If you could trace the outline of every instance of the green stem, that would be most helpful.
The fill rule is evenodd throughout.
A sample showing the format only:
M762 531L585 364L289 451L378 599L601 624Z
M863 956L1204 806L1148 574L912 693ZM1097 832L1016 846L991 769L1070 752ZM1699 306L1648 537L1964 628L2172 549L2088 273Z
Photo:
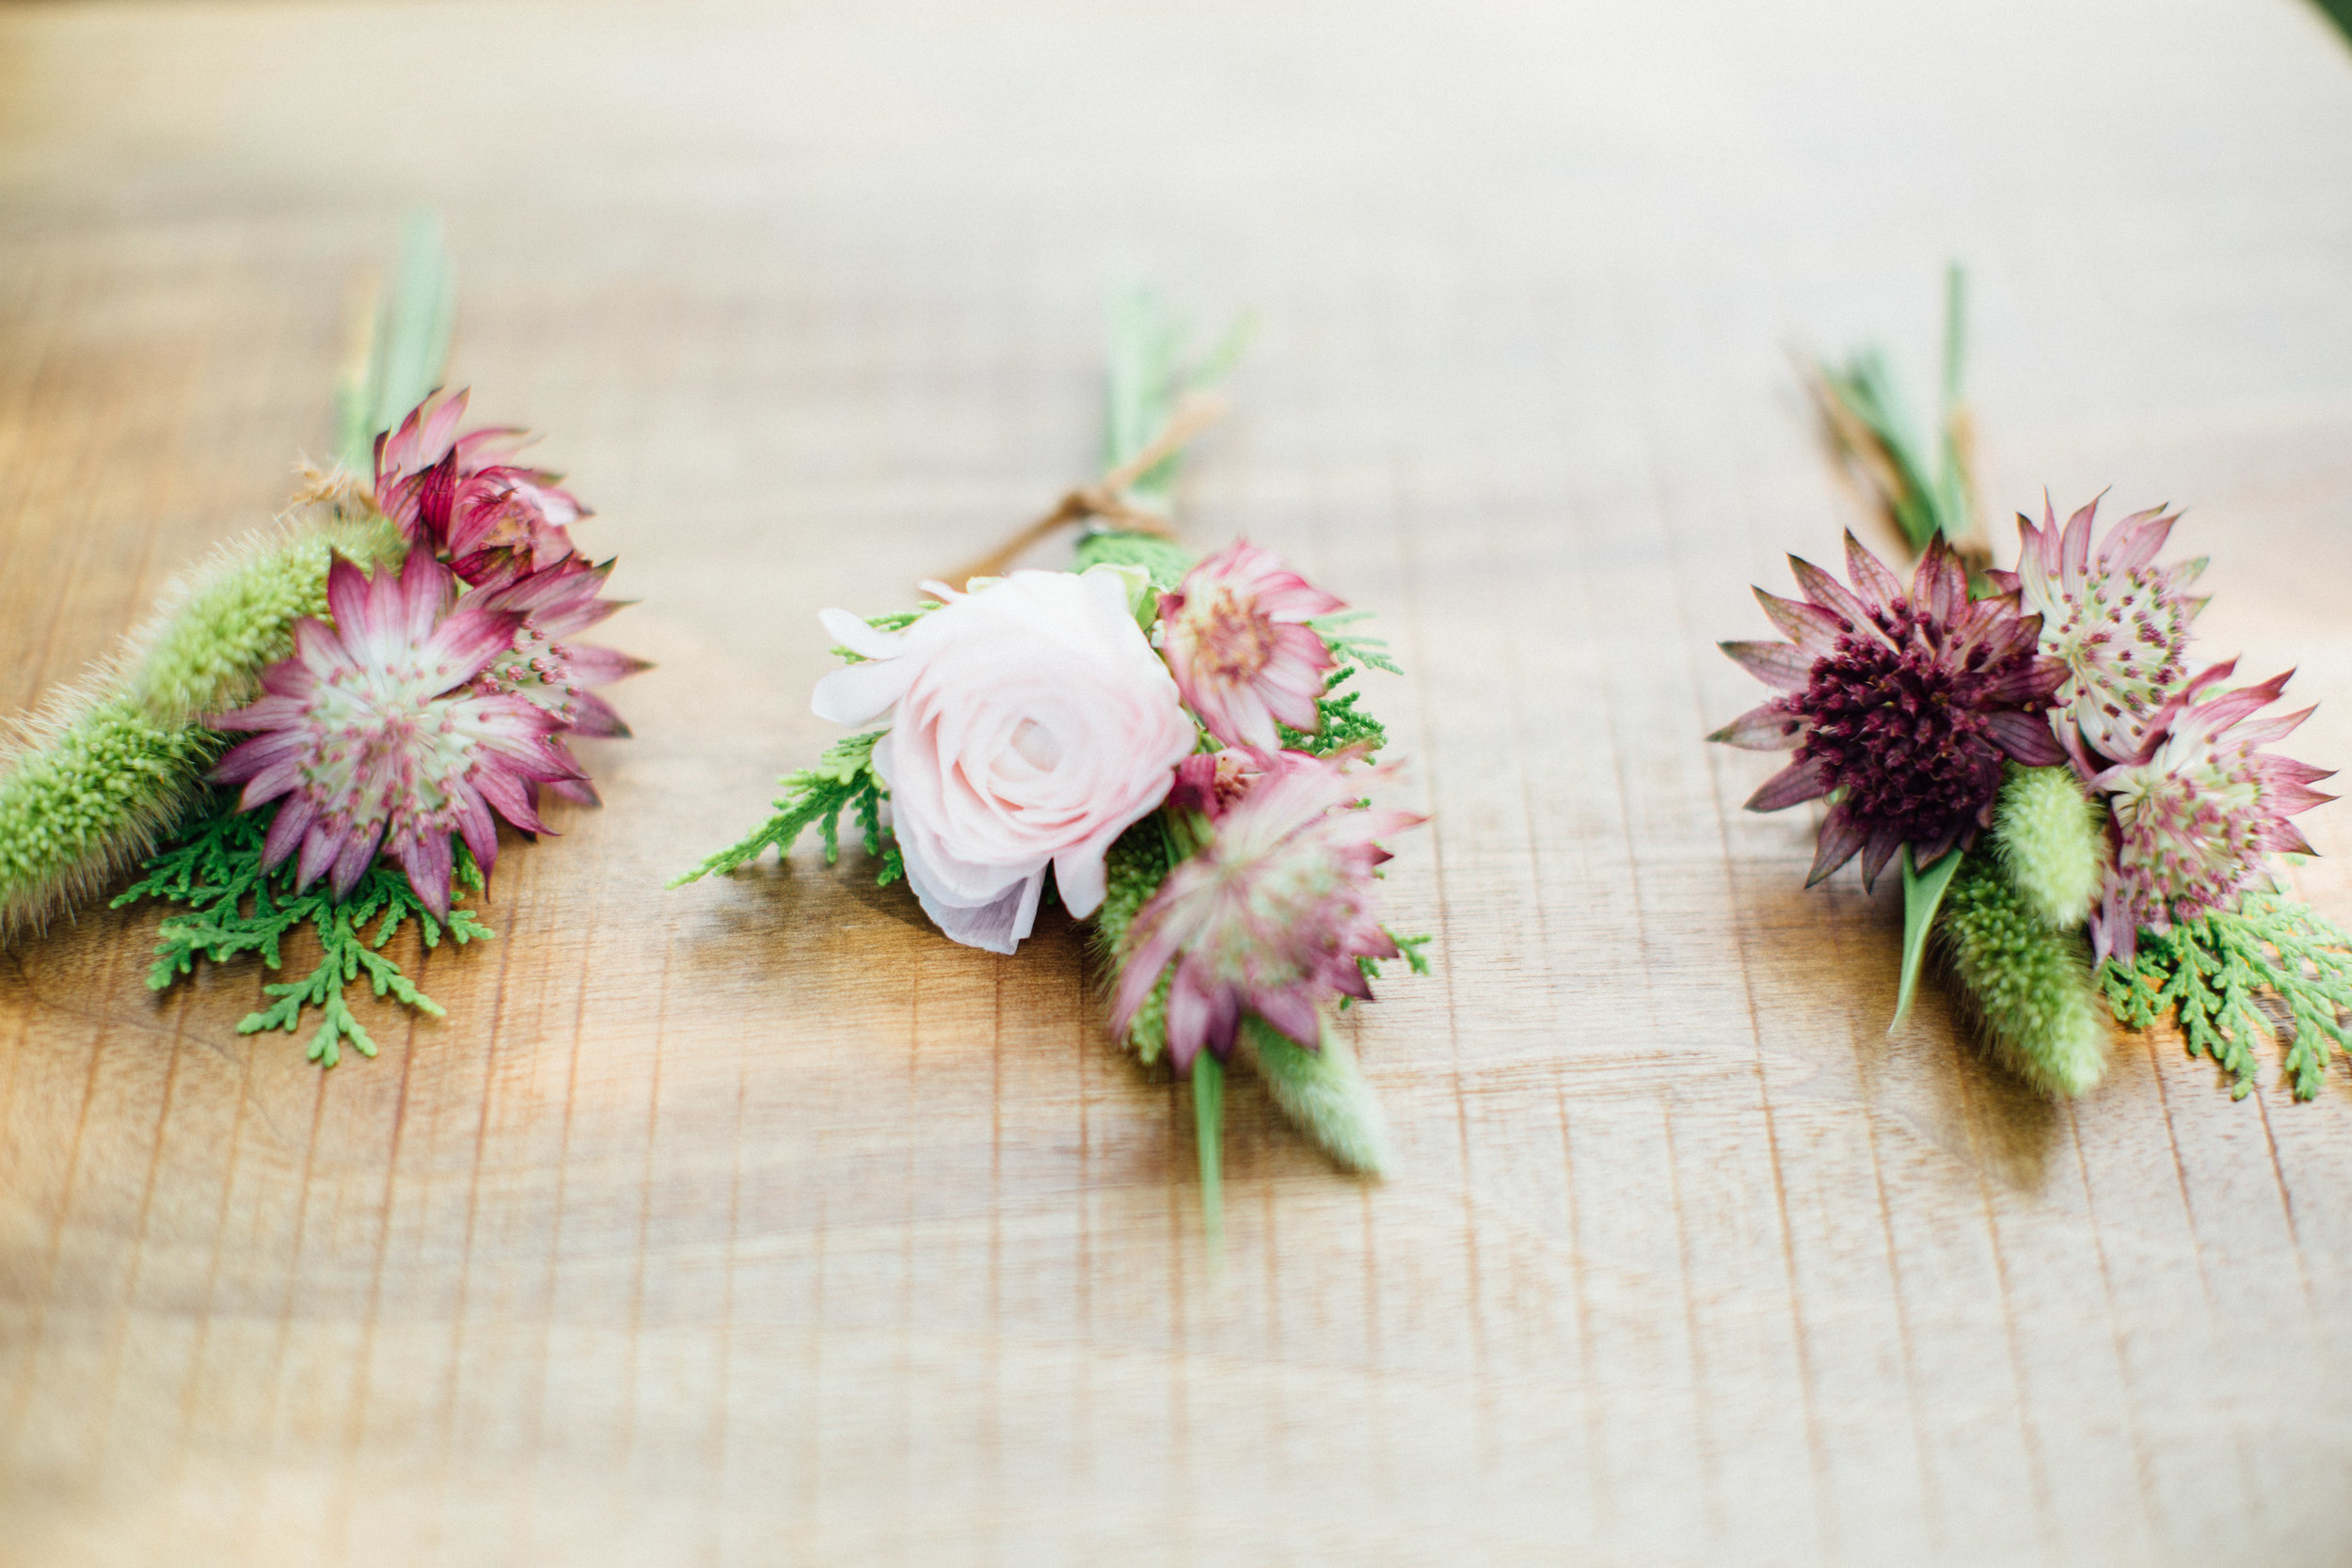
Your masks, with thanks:
M1203 1051L1194 1061L1191 1071L1204 1228L1214 1246L1222 1241L1221 1147L1224 1098L1223 1064L1212 1052Z

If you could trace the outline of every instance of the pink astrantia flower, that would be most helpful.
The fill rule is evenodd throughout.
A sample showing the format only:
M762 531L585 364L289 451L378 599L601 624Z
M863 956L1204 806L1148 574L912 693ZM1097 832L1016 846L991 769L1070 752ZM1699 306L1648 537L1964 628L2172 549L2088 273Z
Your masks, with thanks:
M376 504L414 542L422 542L448 555L459 578L477 583L502 570L531 571L549 566L574 553L567 529L586 513L551 473L506 463L528 439L527 433L508 426L456 434L469 394L462 391L447 398L428 398L392 433L378 438L376 453Z
M1177 765L1175 782L1166 803L1172 809L1196 811L1215 822L1240 801L1262 774L1262 754L1239 749L1229 749L1214 753L1195 752Z
M2143 728L2185 679L2191 622L2205 602L2186 592L2207 564L2203 558L2162 566L2153 561L2178 517L2158 507L2135 514L2111 526L2094 555L2091 549L2097 499L2074 513L2061 531L2045 499L2045 525L2039 529L2020 514L2021 554L2017 573L1988 572L1997 586L2019 593L2022 610L2042 616L2041 650L2065 664L2069 679L2059 692L2058 737L2076 752L2079 739L2106 759L2129 756L2140 750Z
M2312 709L2257 720L2252 716L2281 695L2292 671L2252 687L2205 695L2235 667L2233 661L2207 669L2151 716L2141 753L2095 774L2089 783L2108 799L2114 853L2090 923L2097 957L2134 958L2138 928L2169 929L2171 923L2228 906L2256 876L2267 852L2312 853L2311 847L2289 817L2332 798L2307 787L2332 772L2258 750L2296 729Z
M329 872L336 895L347 895L382 848L400 862L419 897L437 914L447 915L452 870L451 834L460 835L485 873L497 858L494 811L525 832L546 832L529 799L532 784L564 780L577 772L549 740L562 726L556 716L520 695L479 693L470 684L512 646L520 614L455 600L455 578L420 546L400 569L369 576L340 557L329 569L327 594L334 626L306 616L295 625L295 653L262 674L264 695L246 707L207 721L215 729L260 732L225 754L212 774L218 783L243 783L242 811L284 798L264 842L264 863L274 867L299 849L299 886Z
M479 693L520 695L557 718L565 731L594 737L627 737L630 732L619 714L596 689L651 667L644 661L612 649L574 642L573 635L605 619L627 603L596 597L612 570L612 562L594 566L576 555L528 576L515 577L511 565L483 583L464 601L488 610L519 613L511 649L496 657L472 683ZM597 800L585 775L548 782L546 787L560 796L592 805ZM549 746L567 758L570 754L561 736L550 739Z
M882 631L837 609L821 613L827 630L863 660L821 678L811 705L818 717L854 726L889 714L889 730L872 748L873 768L889 790L894 827L911 889L943 932L956 942L1009 955L1031 931L1049 866L1063 905L1074 918L1092 914L1106 895L1105 852L1120 832L1166 799L1177 763L1196 747L1199 730L1183 710L1174 681L1137 626L1123 569L1100 565L1082 574L1022 570L968 594L928 584L944 603L899 632Z
M1192 567L1175 592L1160 595L1163 650L1186 704L1218 741L1270 751L1278 747L1276 721L1305 734L1320 730L1319 699L1336 661L1321 637L1303 622L1345 608L1342 600L1309 584L1270 551L1238 541Z
M1828 795L1833 800L1820 833L1808 887L1861 853L1867 887L1903 844L1913 846L1916 864L1931 863L1990 824L2006 757L2035 766L2065 761L2045 711L2067 670L2036 651L2042 618L2020 613L2015 592L1971 601L1964 569L1941 539L1931 546L1908 589L1849 532L1845 540L1851 591L1822 570L1792 555L1789 562L1806 599L1786 600L1756 589L1756 598L1791 642L1724 642L1722 647L1737 663L1783 692L1708 737L1745 750L1794 750L1794 760L1746 801L1749 810L1771 812Z
M1129 927L1129 955L1113 999L1114 1029L1123 1036L1170 964L1175 966L1167 1006L1168 1046L1179 1072L1186 1071L1201 1048L1229 1057L1245 1013L1252 1013L1302 1046L1319 1048L1322 1005L1336 994L1369 1000L1372 993L1358 958L1396 957L1399 949L1377 919L1375 867L1391 857L1375 840L1426 820L1407 811L1360 806L1366 778L1344 771L1345 755L1325 758L1289 752L1260 754L1261 775L1217 821L1208 844L1174 867Z

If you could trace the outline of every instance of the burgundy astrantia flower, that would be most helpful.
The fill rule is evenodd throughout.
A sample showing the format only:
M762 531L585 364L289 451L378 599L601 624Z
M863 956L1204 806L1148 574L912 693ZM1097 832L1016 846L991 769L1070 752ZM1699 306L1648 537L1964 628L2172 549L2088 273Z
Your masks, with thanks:
M1258 755L1260 775L1216 821L1206 845L1173 868L1129 927L1129 957L1113 998L1114 1027L1123 1035L1170 964L1175 965L1167 1006L1167 1043L1177 1070L1185 1073L1203 1046L1227 1058L1247 1011L1309 1049L1320 1047L1320 1006L1334 994L1368 999L1371 992L1358 958L1396 957L1398 948L1377 920L1375 867L1391 857L1375 840L1426 820L1406 811L1361 806L1366 776L1345 771L1346 754L1324 758L1285 751Z
M526 432L508 426L457 434L469 394L462 390L453 396L427 398L396 431L378 438L376 452L376 504L414 542L423 542L449 558L459 578L476 584L505 569L523 572L548 567L574 553L567 528L587 514L551 473L506 463L529 438Z
M1916 864L1931 863L1989 825L2006 758L2039 766L2065 761L2045 711L2066 674L2064 664L2036 653L2041 617L2021 614L2015 592L1971 601L1964 568L1940 538L1931 546L1908 590L1849 532L1845 543L1851 591L1817 566L1790 557L1804 600L1783 599L1756 589L1757 599L1790 642L1729 641L1721 645L1737 663L1783 692L1708 737L1747 750L1794 750L1792 764L1756 791L1747 809L1767 812L1830 796L1808 885L1820 881L1860 852L1867 887L1903 844L1913 846Z
M2256 878L2267 852L2312 853L2311 847L2289 817L2332 798L2309 788L2333 772L2258 750L2296 730L2312 709L2259 719L2253 716L2282 694L2292 671L2252 687L2206 694L2234 671L2233 660L2204 671L2151 716L2140 753L2093 775L2090 785L2106 795L2114 853L2090 922L2096 956L2133 958L2138 928L2168 929L2171 923L2232 905L2239 892Z
M447 912L453 864L451 834L460 835L485 873L497 858L495 812L526 832L546 832L529 795L533 784L564 782L578 772L552 740L563 721L522 695L477 691L471 683L513 647L520 613L456 600L455 577L419 546L400 569L369 576L339 557L329 569L327 593L333 626L307 616L296 624L294 654L263 673L264 695L246 707L207 721L215 729L260 732L226 753L213 772L216 782L244 784L243 811L284 798L264 842L264 864L278 865L299 847L298 885L329 872L336 895L347 895L382 848L399 861L420 898L439 915Z
M2072 515L2062 532L2045 499L2045 525L2039 529L2020 514L2021 552L2018 571L1987 573L1999 587L2020 593L2020 610L2042 616L2041 648L2065 664L2069 679L2058 694L2063 709L2058 734L2073 752L2077 732L2091 750L2111 760L2139 752L2143 728L2186 676L2185 654L2192 620L2206 601L2186 592L2207 564L2202 558L2162 566L2154 562L2178 516L2159 507L2134 514L2109 527L2095 554L2091 551L2097 499Z
M1164 653L1185 704L1218 741L1272 752L1278 746L1277 721L1302 734L1320 730L1319 699L1336 661L1321 637L1303 622L1344 608L1343 601L1309 584L1270 551L1238 541L1194 565L1174 593L1160 595Z

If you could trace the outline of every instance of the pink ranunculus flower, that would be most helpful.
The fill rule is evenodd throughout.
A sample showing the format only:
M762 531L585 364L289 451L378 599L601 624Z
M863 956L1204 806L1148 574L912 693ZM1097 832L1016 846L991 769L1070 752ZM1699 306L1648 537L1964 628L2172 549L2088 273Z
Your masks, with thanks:
M1024 570L968 594L930 584L944 604L900 632L883 632L837 609L821 614L829 633L866 660L822 677L811 705L818 717L855 727L890 714L890 730L873 748L874 768L890 791L893 824L912 889L940 929L956 942L1009 955L1031 930L1049 865L1065 908L1081 919L1099 908L1106 890L1104 853L1119 834L1166 799L1177 762L1194 750L1199 733L1130 610L1129 576L1117 568L1097 567L1083 574Z
M1165 655L1186 703L1218 741L1270 752L1279 748L1276 721L1304 734L1320 731L1321 716L1317 703L1336 661L1320 635L1302 622L1344 609L1343 601L1310 584L1269 551L1240 540L1192 567L1174 593L1161 595Z

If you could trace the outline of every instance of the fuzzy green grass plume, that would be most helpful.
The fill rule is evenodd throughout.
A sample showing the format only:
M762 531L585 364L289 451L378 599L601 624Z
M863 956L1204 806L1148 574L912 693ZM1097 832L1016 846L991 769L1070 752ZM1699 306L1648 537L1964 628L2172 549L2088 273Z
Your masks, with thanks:
M0 940L40 926L144 855L188 808L218 746L200 720L251 700L262 671L292 651L294 624L304 615L325 615L326 566L337 552L367 567L399 559L399 533L359 492L345 484L315 487L277 528L219 550L167 592L161 606L116 656L77 686L49 699L0 750Z
M2011 764L1997 803L1992 841L1994 859L2026 907L2044 924L2054 927L2080 927L2088 917L2098 887L2104 836L2105 810L2087 796L2073 769L2064 766L2031 768Z
M1940 947L1985 1034L2003 1063L2044 1093L2077 1096L2096 1084L2105 1070L2106 1034L2090 972L2086 941L2078 928L2050 927L2010 883L1992 858L1972 852L1946 894L1936 929Z
M1319 1050L1310 1052L1252 1014L1244 1021L1241 1043L1277 1106L1346 1170L1367 1175L1382 1175L1391 1164L1387 1125L1376 1098L1352 1053L1326 1022Z

